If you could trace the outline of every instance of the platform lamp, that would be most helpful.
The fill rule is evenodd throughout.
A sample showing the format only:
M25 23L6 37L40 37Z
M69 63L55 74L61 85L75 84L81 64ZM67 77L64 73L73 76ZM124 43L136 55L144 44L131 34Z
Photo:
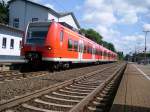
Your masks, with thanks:
M148 32L150 32L150 31L142 31L145 32L145 43L144 56L144 62L146 65L146 57L147 59L146 54L146 49L147 51L146 42L147 39L146 38Z

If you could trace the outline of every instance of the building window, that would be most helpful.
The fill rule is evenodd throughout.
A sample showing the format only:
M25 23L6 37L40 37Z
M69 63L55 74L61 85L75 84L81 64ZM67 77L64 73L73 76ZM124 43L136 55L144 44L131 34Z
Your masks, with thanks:
M63 39L64 33L62 30L60 33L60 40L62 43Z
M10 42L10 49L14 49L14 39L11 39Z
M13 27L19 28L19 18L15 18L13 21Z
M20 41L19 47L21 50L22 45L22 41Z
M34 22L38 21L38 18L32 18L32 22Z
M6 48L6 44L7 40L6 38L3 38L2 43L2 48Z

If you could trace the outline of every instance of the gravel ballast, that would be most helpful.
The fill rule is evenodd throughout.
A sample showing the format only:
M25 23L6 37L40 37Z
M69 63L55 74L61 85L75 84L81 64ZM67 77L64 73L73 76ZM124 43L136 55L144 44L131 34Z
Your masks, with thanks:
M47 87L55 84L58 83L74 78L84 75L93 71L101 69L107 66L111 66L114 64L109 64L105 65L101 65L91 66L80 68L76 68L68 70L58 72L50 73L46 72L42 74L39 76L24 78L13 80L6 80L2 82L0 82L0 104L12 98L14 98L18 96L23 95L27 93L34 92L35 90L39 90L45 87Z

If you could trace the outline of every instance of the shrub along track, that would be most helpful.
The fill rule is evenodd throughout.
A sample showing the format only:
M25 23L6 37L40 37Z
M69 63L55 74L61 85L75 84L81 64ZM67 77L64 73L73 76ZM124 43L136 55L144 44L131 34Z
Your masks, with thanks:
M4 110L5 108L8 112L8 110L12 112L47 112L54 111L52 112L69 111L75 112L84 111L91 111L97 109L97 105L95 104L99 104L95 98L94 100L95 96L99 100L106 98L110 90L112 90L117 81L121 75L121 74L125 67L125 64L121 64L116 66L106 67L101 70L98 70L83 76L63 82L64 83L54 85L54 86L38 91L34 92L35 93L30 94L17 98L11 100L2 104L1 103L0 110ZM90 102L92 103L90 105L89 101ZM104 105L107 104L106 102ZM101 110L104 111L106 110Z

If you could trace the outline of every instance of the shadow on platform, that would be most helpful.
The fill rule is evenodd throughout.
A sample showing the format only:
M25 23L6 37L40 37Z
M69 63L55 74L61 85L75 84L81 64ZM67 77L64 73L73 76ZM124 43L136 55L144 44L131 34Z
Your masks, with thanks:
M135 106L127 105L113 104L111 109L110 112L150 112L150 108L146 107Z

